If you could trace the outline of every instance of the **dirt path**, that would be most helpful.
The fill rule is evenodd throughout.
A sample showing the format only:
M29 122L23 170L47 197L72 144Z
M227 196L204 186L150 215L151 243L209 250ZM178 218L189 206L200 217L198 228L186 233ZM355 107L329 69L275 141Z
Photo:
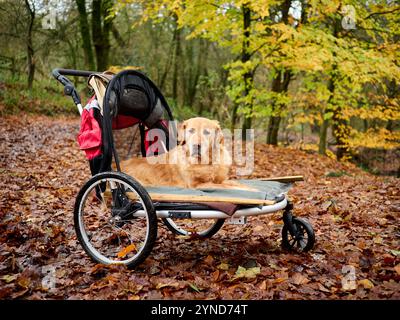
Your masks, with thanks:
M299 174L306 175L306 182L297 184L289 193L295 204L296 215L308 218L314 226L317 239L316 247L310 254L294 255L283 251L280 247L281 214L249 219L250 223L244 227L227 225L211 239L204 241L176 238L160 224L158 240L152 254L141 267L132 272L122 267L96 266L85 254L77 242L73 228L72 209L78 189L90 176L88 165L75 140L79 127L78 119L71 118L51 118L23 115L19 117L0 118L0 299L74 299L164 299L290 299L400 299L400 179L372 176L350 165L340 164L330 159L296 150L259 145L255 151L256 167L253 177ZM239 266L246 267L261 267L252 277L234 277ZM46 289L42 286L48 279L50 269L56 284L56 288ZM355 282L350 281L354 270Z

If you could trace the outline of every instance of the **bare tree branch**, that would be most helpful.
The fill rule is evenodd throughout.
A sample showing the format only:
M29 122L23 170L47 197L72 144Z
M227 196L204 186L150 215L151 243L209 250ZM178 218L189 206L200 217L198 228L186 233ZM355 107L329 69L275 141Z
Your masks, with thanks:
M363 19L368 19L373 16L375 15L388 14L393 13L400 10L400 6L391 10L384 11L374 12L370 14L366 17Z

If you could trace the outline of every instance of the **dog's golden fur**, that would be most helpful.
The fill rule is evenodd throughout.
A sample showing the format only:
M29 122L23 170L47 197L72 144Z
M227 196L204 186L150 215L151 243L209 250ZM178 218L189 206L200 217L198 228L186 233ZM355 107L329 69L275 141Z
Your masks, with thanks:
M230 156L224 145L223 135L218 121L198 117L184 121L178 129L178 146L170 151L158 156L143 158L132 158L121 162L121 167L122 171L135 178L144 186L170 186L186 188L205 188L209 187L238 188L247 188L232 181L228 181L228 177L229 171L232 161Z

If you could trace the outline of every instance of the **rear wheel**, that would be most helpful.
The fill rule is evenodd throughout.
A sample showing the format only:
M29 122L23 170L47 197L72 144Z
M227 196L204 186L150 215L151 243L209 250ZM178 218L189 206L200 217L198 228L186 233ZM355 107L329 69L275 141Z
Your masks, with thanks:
M150 253L154 245L157 235L157 217L150 197L147 192L141 185L128 175L118 172L105 172L94 176L82 187L76 199L74 211L74 221L77 237L83 248L90 257L98 263L107 264L123 264L132 268L143 262ZM133 217L133 213L138 211L143 212L141 216Z
M169 230L178 235L193 237L198 238L210 238L219 231L222 227L226 219L178 219L164 218L163 221Z

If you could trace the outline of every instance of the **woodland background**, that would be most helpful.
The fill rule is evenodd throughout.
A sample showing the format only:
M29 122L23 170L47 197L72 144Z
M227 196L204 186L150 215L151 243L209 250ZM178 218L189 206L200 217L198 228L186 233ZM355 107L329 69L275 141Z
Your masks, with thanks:
M152 1L130 0L67 0L57 1L35 0L2 0L0 9L0 90L1 114L14 114L20 111L49 114L75 113L73 104L60 94L62 88L50 77L50 71L56 67L103 71L110 68L116 70L129 66L138 68L150 76L169 100L178 119L199 115L218 119L228 128L256 128L258 141L274 145L280 144L355 162L364 169L380 174L399 175L400 71L399 61L400 17L400 5L394 0L362 1L293 0L187 1L158 0ZM88 95L85 83L76 79L82 94Z
M397 1L279 0L206 1L202 0L119 0L0 0L0 299L400 299L400 186L399 182L400 102L400 7ZM316 246L311 252L300 255L288 253L280 248L282 222L280 213L251 218L246 226L226 225L208 241L177 238L160 223L156 245L147 260L135 270L112 266L96 265L83 251L76 238L72 211L77 193L90 176L89 166L76 141L80 120L72 100L62 95L62 86L51 77L51 70L56 67L97 70L139 67L162 89L178 119L201 115L220 120L224 128L256 128L255 169L250 178L304 174L305 181L297 183L288 193L294 204L294 215L309 219L316 233ZM82 96L88 98L90 94L83 79L73 79ZM356 273L349 283L345 282L350 267Z

